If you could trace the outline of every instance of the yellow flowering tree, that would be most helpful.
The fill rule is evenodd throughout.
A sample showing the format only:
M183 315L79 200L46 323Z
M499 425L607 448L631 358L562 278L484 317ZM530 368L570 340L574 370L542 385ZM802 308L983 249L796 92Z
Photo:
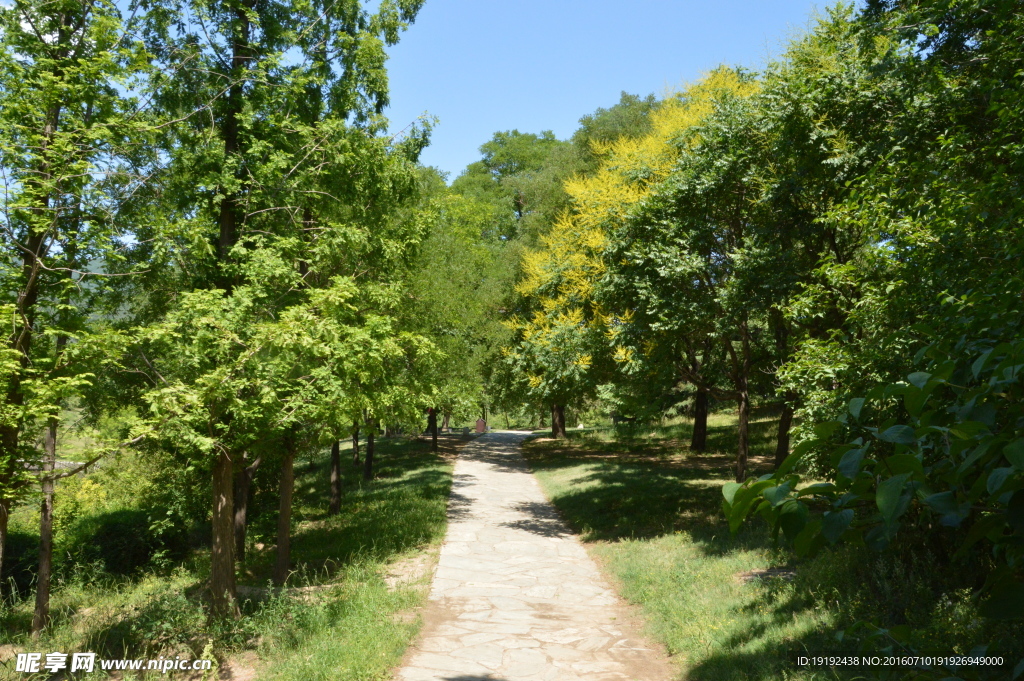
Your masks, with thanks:
M592 395L599 384L610 376L614 366L613 358L623 359L623 350L616 351L614 340L617 328L629 319L629 312L610 310L599 295L600 283L607 274L605 258L610 230L626 219L632 209L670 175L682 152L675 140L713 112L717 95L724 91L741 94L753 92L757 84L736 70L720 67L681 93L666 98L651 112L649 133L639 136L623 136L611 141L592 143L592 152L602 160L595 172L567 180L564 186L571 203L541 239L539 248L525 252L517 292L532 302L531 312L510 319L517 343L505 350L506 359L519 375L532 399L551 405L553 434L564 435L564 406Z

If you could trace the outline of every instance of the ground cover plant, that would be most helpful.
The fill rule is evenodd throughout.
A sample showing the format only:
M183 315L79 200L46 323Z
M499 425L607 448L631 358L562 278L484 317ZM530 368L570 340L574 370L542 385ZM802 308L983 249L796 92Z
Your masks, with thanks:
M652 638L666 646L686 679L816 679L863 678L867 670L797 668L794 656L807 652L858 651L852 636L843 643L835 635L864 620L882 627L913 629L912 645L967 654L979 643L997 639L1009 644L1006 652L1019 655L1019 632L996 622L983 622L972 599L971 576L934 568L952 565L948 546L932 544L925 535L908 537L898 550L880 554L863 547L843 546L801 560L773 540L769 526L750 522L734 534L722 509L721 487L731 478L731 454L738 433L735 413L720 412L710 415L707 452L693 452L689 447L693 421L571 431L567 440L540 437L524 444L524 453L547 494L571 528L578 532L627 600L640 606ZM755 409L751 421L752 475L772 472L778 414ZM916 672L902 668L891 678L914 678ZM985 678L1002 678L1003 670Z
M429 440L397 438L377 442L378 469L372 482L362 480L362 468L344 462L340 511L334 515L328 511L330 451L318 451L296 466L292 571L283 589L272 587L277 499L256 489L245 561L239 571L239 591L245 616L239 621L209 622L202 597L209 564L201 537L209 528L196 527L183 555L162 554L147 545L149 559L125 566L134 546L121 546L114 566L81 556L76 544L96 542L96 527L110 528L110 517L141 512L142 524L119 527L124 534L147 530L148 518L166 513L166 508L139 509L137 496L114 497L140 471L126 464L128 475L103 470L58 486L56 498L65 509L86 491L106 490L108 505L95 502L58 525L56 566L52 625L36 641L30 638L32 612L30 567L36 543L28 512L11 520L23 552L13 553L12 562L28 571L19 593L4 601L0 645L9 653L19 650L93 651L106 658L207 657L237 674L258 671L260 679L380 678L395 664L418 627L413 611L425 598L423 570L388 581L388 576L403 560L427 566L445 531L445 512L450 484L450 457L461 438L442 438L439 454L431 451ZM13 671L13 660L7 658L1 669L12 678L34 678Z

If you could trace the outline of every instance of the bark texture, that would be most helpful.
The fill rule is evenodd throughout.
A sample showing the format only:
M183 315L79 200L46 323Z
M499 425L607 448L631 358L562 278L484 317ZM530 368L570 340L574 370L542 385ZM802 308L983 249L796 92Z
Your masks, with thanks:
M42 486L43 498L40 511L40 542L36 590L35 608L32 623L32 637L37 640L49 621L49 608L52 567L53 535L53 496L54 486L53 473L55 466L56 452L57 420L51 418L45 435Z
M551 413L552 437L557 438L563 438L567 437L565 426L564 405L552 404Z
M376 425L372 420L367 421L366 448L364 460L363 475L363 480L368 481L372 480L373 474L374 444L374 438L376 429Z
M353 427L352 441L353 445L353 466L359 466L361 462L360 457L360 429L357 422Z
M234 531L236 560L243 563L245 559L245 548L247 532L247 509L251 493L251 483L257 470L263 458L259 456L255 461L245 467L235 479L234 500Z
M234 508L233 465L232 456L223 451L218 454L212 473L212 498L213 502L211 564L210 586L212 613L215 617L240 617L236 593L234 543Z
M340 449L340 441L336 440L332 446L331 453L330 476L330 492L329 515L336 515L340 513L341 491L341 472Z
M749 413L750 405L748 392L744 384L744 388L740 390L738 401L738 415L739 419L738 434L738 447L736 465L736 482L743 482L746 477L747 462L749 449Z
M10 501L6 499L0 498L0 585L3 585L3 576L4 554L8 532L10 507ZM0 597L2 597L2 592L0 592Z
M294 468L295 444L292 437L286 437L284 441L285 450L282 465L279 483L279 492L280 500L277 533L277 539L276 558L273 579L275 585L280 586L284 584L288 577L290 566L290 538L292 503L294 487Z
M694 410L694 423L690 449L696 452L705 452L707 445L707 431L708 409L709 396L706 388L699 388L695 397Z
M781 465L788 455L790 450L790 433L794 412L793 408L790 403L786 402L783 405L779 423L777 445L775 455L775 465L777 469Z

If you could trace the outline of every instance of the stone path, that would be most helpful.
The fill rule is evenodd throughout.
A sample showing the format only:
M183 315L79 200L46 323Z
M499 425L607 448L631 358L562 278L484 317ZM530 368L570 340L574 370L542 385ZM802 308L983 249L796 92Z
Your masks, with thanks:
M642 641L621 604L579 542L562 524L517 450L526 433L489 433L462 447L456 466L449 508L449 528L432 586L423 632L416 646L410 650L396 678L401 681L665 681L674 675L663 652Z

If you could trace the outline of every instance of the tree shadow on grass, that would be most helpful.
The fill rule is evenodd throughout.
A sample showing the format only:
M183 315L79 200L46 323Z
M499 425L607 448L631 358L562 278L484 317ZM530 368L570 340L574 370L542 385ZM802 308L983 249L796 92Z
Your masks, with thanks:
M586 465L585 473L575 478L568 490L554 497L553 501L569 527L586 541L614 541L624 539L648 539L677 532L687 532L710 553L716 554L756 546L768 540L762 528L751 530L745 527L736 538L730 537L721 509L721 486L734 478L734 457L729 448L736 445L735 426L721 425L709 428L707 453L692 453L676 439L666 438L627 442L599 441L577 437L562 441L537 441L523 448L532 469L554 471ZM750 475L759 475L771 471L772 462L765 452L774 453L774 440L777 426L773 420L751 423Z
M375 478L368 482L362 480L362 470L346 463L342 465L342 492L340 513L330 516L326 509L329 496L329 456L321 456L314 467L305 466L297 470L291 548L292 568L303 573L302 581L313 585L329 581L349 564L359 561L385 562L405 552L441 539L444 532L451 481L449 465L442 454L431 452L429 441L392 439L377 442L375 457L379 464ZM251 524L253 536L269 538L261 550L252 551L247 558L245 584L263 585L270 576L274 560L273 540L277 519L276 509L268 508Z

